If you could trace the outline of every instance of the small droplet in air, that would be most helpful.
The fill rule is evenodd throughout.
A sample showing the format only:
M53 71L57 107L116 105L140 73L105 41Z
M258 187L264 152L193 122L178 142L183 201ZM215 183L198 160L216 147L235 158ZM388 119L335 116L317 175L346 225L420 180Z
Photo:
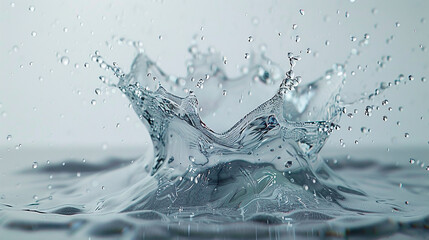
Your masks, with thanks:
M84 67L87 68L89 68L89 63L84 63Z
M386 99L387 100L383 100L382 103L383 106L388 104L388 100Z
M408 78L411 82L412 81L414 80L414 76L410 75L409 74Z
M251 36L248 37L248 42L252 42L253 41L253 37Z
M245 53L245 59L246 59L250 58L250 54L249 53Z
M356 41L358 39L354 36L351 36L350 38L352 42Z
M406 138L407 138L411 135L409 133L405 133L404 136Z
M64 27L63 30L64 33L67 33L68 32L68 28L66 27Z
M34 169L36 169L38 166L38 162L33 162L32 167Z
M294 30L299 26L297 24L293 24L292 27L293 31Z
M364 39L369 39L370 37L371 36L367 33L365 34L364 35Z
M382 117L383 121L387 121L388 120L387 116L384 116Z
M224 89L222 93L225 97L227 95L227 91L225 90Z
M68 65L70 61L68 57L67 56L63 56L60 60L63 65Z
M301 39L299 35L296 35L295 40L297 43L300 42Z
M299 12L302 16L303 15L305 14L304 9L300 9Z
M398 22L396 22L395 25L396 27L400 27L400 23Z
M96 105L96 100L94 99L92 99L90 103L92 104L90 105Z
M325 42L325 46L329 46L330 44L329 40L326 40Z
M191 162L195 162L195 158L193 156L189 156L189 159Z
M29 10L30 12L34 12L35 10L35 6L29 6Z
M426 77L422 77L421 80L421 82L426 82L427 81Z
M415 163L415 159L411 158L410 158L409 162L411 163L409 164L414 164Z
M349 12L347 10L345 13L345 17L348 18L349 16Z
M101 90L98 88L96 88L95 91L96 94L99 95L101 94Z
M32 31L31 34L31 36L35 37L36 35L37 37L37 33L34 31Z
M7 141L13 140L12 139L12 135L7 135L7 138L6 136Z

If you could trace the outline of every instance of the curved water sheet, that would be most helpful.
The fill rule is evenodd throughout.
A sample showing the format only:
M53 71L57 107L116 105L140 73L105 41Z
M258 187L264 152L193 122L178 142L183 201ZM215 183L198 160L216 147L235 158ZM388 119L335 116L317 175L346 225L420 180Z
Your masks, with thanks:
M153 239L191 237L198 239L211 237L245 239L341 237L368 234L377 236L402 233L417 234L427 226L425 201L429 185L412 183L401 189L414 204L414 209L406 208L397 187L399 182L407 182L408 175L421 176L421 170L381 164L375 161L348 160L343 166L332 160L323 160L318 154L332 131L337 130L342 108L340 92L346 76L344 64L336 64L318 79L306 85L300 85L301 78L293 73L293 68L300 56L288 55L290 69L286 72L262 55L251 62L242 76L232 79L224 73L222 58L216 52L202 53L195 47L191 47L192 60L188 64L188 75L182 78L166 74L141 50L137 55L127 75L118 66L106 64L100 56L93 56L101 65L113 71L119 80L109 85L120 89L128 98L135 111L150 134L153 150L131 164L115 161L103 166L92 166L75 163L74 168L90 173L76 183L65 177L52 184L53 192L46 197L40 197L29 205L21 206L2 201L0 219L3 229L50 232L56 230L68 236L79 238L89 235L94 238L101 237ZM55 171L55 166L51 167L42 172Z

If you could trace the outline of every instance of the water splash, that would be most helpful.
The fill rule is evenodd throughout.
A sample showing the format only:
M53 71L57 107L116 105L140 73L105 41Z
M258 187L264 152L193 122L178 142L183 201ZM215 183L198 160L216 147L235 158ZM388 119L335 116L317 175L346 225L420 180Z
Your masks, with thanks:
M334 65L321 77L306 85L301 84L301 77L295 75L294 67L300 57L289 52L288 57L290 67L288 71L284 71L265 56L252 53L246 73L237 78L229 78L223 69L224 59L212 49L207 53L200 52L195 45L188 48L193 58L187 65L187 76L179 77L165 73L143 51L139 51L128 74L116 65L107 64L97 52L92 58L103 68L113 71L119 81L115 82L101 75L100 81L120 89L128 98L134 110L148 130L153 146L153 156L147 154L131 164L111 162L104 166L76 165L71 171L80 173L101 170L100 174L93 174L72 185L59 181L56 186L64 186L48 197L37 196L34 203L24 207L26 212L46 214L47 219L53 219L58 215L86 216L83 220L79 218L65 219L63 225L54 225L73 233L89 225L90 235L98 236L124 234L129 231L140 237L141 232L156 222L175 230L181 232L181 223L185 222L189 228L193 224L205 225L205 233L222 230L226 235L228 227L222 224L230 222L251 223L243 227L259 228L252 223L284 224L303 234L316 230L318 236L350 234L350 229L365 229L369 218L377 224L383 223L385 214L394 211L400 216L412 215L422 217L415 212L404 208L401 200L395 200L393 187L383 195L379 193L384 186L371 188L349 177L345 179L340 173L350 174L347 169L358 169L361 175L367 170L369 176L374 176L374 171L386 176L395 168L378 165L373 162L359 162L347 161L349 165L341 166L322 159L318 154L332 132L336 129L346 103L342 101L341 92L346 78L345 69L348 63ZM52 229L51 223L8 221L5 225L7 229ZM428 186L408 185L417 193L412 200L414 204L423 206L427 195L421 194ZM3 205L4 210L22 210L21 206ZM108 216L107 222L100 221L100 216ZM136 219L144 222L133 223L127 222ZM405 223L401 218L395 222ZM332 226L325 226L328 220ZM199 234L197 229L193 234Z

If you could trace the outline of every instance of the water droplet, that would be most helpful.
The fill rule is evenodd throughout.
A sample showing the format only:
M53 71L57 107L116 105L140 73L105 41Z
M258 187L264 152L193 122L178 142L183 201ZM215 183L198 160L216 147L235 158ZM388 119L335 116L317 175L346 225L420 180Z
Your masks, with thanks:
M300 9L299 12L302 16L303 15L305 14L304 9Z
M84 63L84 67L87 68L89 68L89 63Z
M400 27L400 23L398 22L396 22L395 25L396 27Z
M370 37L371 36L367 33L365 34L364 35L364 39L369 39Z
M31 5L29 8L30 13L31 12L34 12L35 10L35 6Z
M410 158L409 162L411 163L409 164L414 164L415 163L415 159L411 158Z
M301 39L299 35L296 35L295 40L297 43L300 42Z
M68 65L70 61L68 57L67 56L63 56L60 60L63 65Z
M99 95L101 94L101 90L98 88L96 88L95 91L96 94Z
M252 42L253 41L253 37L251 36L248 37L248 42Z
M383 106L388 104L388 100L386 99L387 100L383 100L382 103Z
M383 116L382 120L383 118L383 121L387 121L388 120L387 116Z
M350 38L352 42L356 41L358 39L354 36L351 36Z
M38 162L33 162L32 167L34 169L36 169L38 166Z
M12 139L12 135L7 135L7 138L6 136L7 141L13 140Z
M409 74L408 78L411 82L412 81L414 80L414 76L410 75Z
M426 77L422 77L421 80L421 82L426 82L427 81Z
M293 24L292 27L293 31L294 30L299 26L297 24Z
M246 59L250 58L250 54L249 53L245 53L245 59Z
M329 46L330 44L329 40L326 40L325 42L325 46Z
M195 162L195 158L193 156L189 156L189 159L191 162Z
M347 19L350 15L348 11L345 12L345 16Z
M96 105L96 100L94 99L92 99L90 103L92 104L90 105Z
M63 30L63 32L67 33L68 32L68 28L66 27L64 27Z
M223 90L222 93L225 97L227 95L227 91L225 90Z
M406 138L407 138L411 135L409 133L405 133L404 136Z
M35 37L37 34L35 31L32 31L31 34L31 36Z

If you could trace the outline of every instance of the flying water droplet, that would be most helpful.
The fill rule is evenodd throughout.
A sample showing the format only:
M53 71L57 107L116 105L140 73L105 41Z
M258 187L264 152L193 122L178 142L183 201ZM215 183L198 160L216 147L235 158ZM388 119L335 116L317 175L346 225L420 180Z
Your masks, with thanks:
M63 56L63 58L62 56L60 60L63 65L68 65L70 61L68 57L67 56Z

